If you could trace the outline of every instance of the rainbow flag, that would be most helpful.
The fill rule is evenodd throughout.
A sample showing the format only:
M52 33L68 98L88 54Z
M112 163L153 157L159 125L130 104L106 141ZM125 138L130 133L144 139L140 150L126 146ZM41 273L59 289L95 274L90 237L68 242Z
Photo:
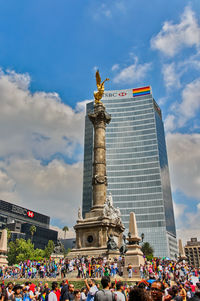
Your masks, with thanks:
M145 86L147 87L137 88L132 90L133 92L133 97L139 96L146 95L151 93L151 87L149 86Z

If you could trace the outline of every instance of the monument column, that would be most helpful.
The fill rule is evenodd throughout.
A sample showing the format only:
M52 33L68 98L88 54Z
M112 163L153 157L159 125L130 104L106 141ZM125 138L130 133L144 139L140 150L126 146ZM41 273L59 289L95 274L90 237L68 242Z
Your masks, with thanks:
M107 186L106 163L106 146L105 137L106 125L111 121L111 117L105 110L105 106L100 102L94 104L94 112L87 115L93 124L94 128L94 150L93 173L93 209L102 209L106 200L107 190Z
M104 93L104 83L109 79L105 79L102 83L98 70L96 73L97 92L94 92L95 101L94 102L94 109L88 116L93 125L94 129L93 165L93 175L92 179L93 193L93 205L90 211L86 213L84 218L82 218L79 208L78 219L74 228L76 232L76 248L69 253L71 258L82 255L89 256L87 255L98 257L110 256L117 257L120 255L118 248L121 244L121 235L125 228L124 227L121 220L119 209L113 207L113 202L107 196L106 154L106 143L105 139L106 131L106 125L111 121L111 116L106 111L105 107L101 101Z

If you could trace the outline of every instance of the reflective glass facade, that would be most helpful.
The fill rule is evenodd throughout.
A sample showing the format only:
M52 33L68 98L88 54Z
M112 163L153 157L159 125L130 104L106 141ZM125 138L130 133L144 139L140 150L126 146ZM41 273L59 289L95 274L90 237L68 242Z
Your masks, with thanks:
M106 110L112 117L111 121L106 130L106 151L108 186L108 191L112 192L115 207L119 207L121 212L124 225L128 230L129 218L130 211L135 211L138 226L139 234L144 233L145 237L144 241L148 241L154 248L155 256L165 256L173 258L176 252L176 233L170 183L167 156L163 123L160 109L153 98L151 93L148 95L133 97L132 89L127 90L113 91L106 91L102 100L106 107ZM90 210L92 203L92 167L93 145L93 126L86 115L85 128L84 172L83 189L83 215ZM87 105L87 113L93 109L93 104L92 102Z

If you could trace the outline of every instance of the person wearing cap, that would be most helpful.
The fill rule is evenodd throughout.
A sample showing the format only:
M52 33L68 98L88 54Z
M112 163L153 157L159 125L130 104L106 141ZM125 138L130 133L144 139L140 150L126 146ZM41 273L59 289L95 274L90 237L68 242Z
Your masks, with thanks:
M189 300L194 301L200 301L200 283L199 282L197 283L196 284L194 296Z

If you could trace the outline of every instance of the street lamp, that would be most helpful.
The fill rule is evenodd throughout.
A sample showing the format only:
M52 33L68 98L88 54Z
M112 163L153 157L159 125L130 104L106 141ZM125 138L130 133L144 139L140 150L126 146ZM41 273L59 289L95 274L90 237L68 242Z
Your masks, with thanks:
M144 239L144 237L145 236L143 232L141 235L142 243Z

